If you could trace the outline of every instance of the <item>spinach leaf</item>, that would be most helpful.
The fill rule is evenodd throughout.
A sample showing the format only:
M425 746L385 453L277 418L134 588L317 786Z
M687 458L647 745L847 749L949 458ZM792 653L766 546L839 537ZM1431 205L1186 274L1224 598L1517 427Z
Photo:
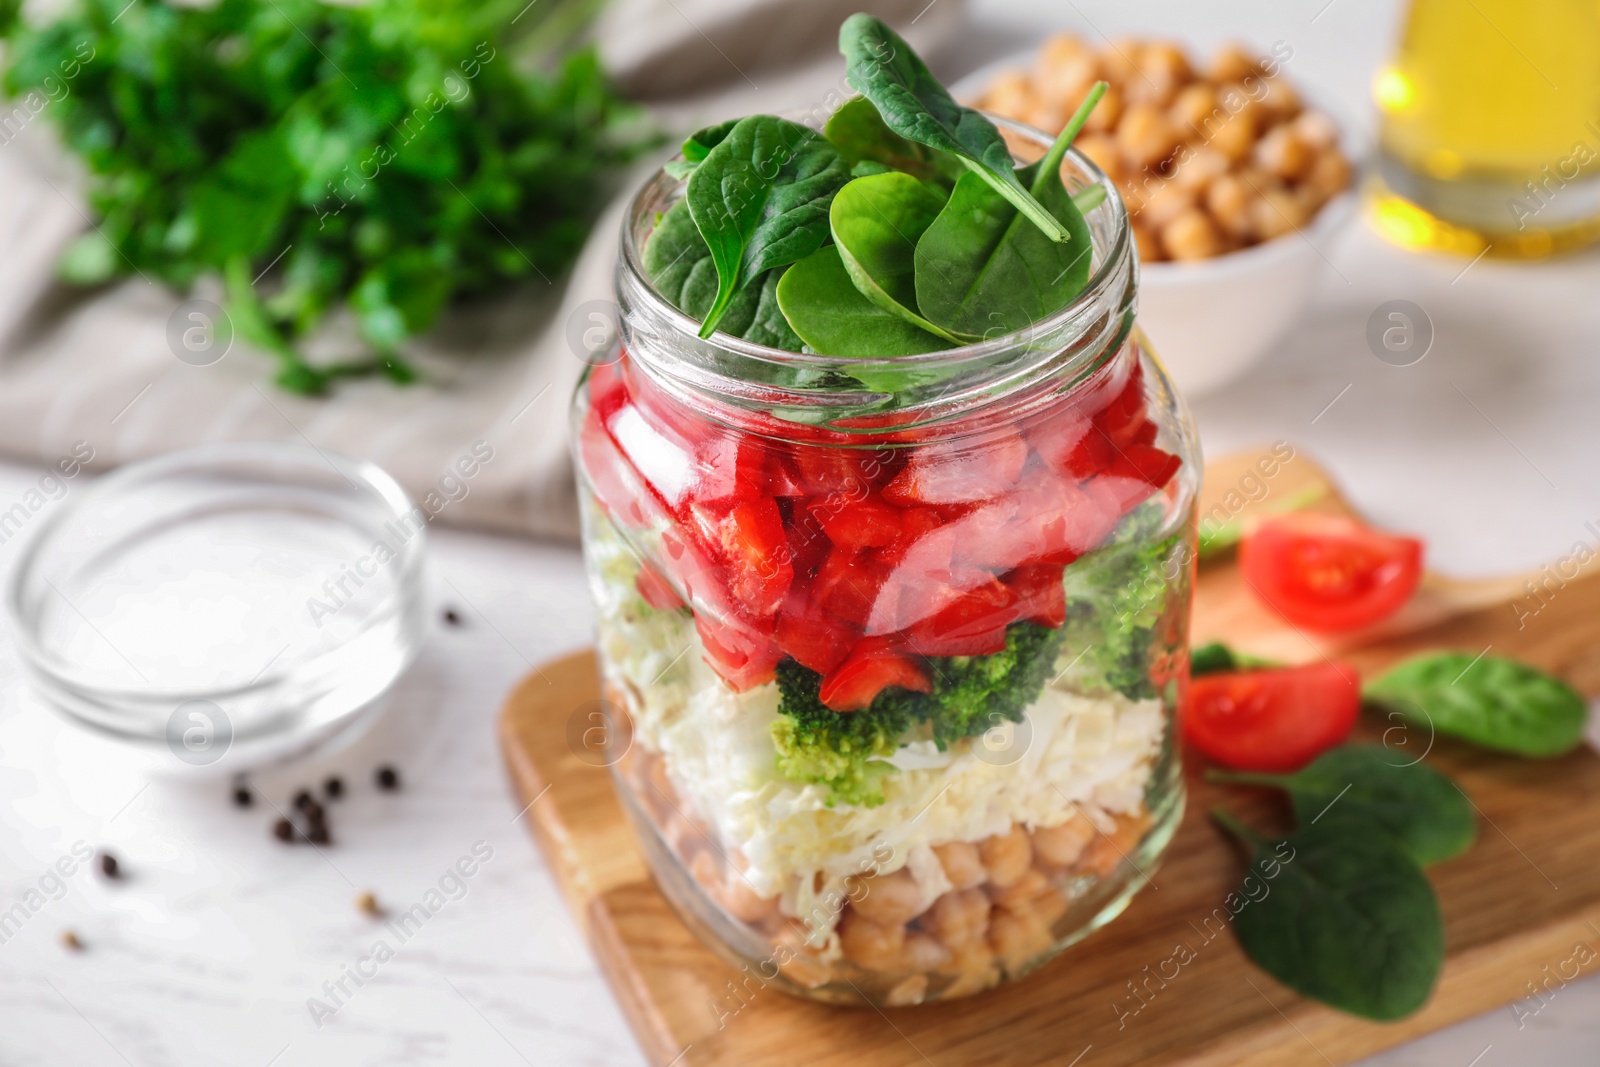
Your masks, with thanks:
M681 311L694 318L702 318L715 299L718 286L717 274L708 248L682 200L661 216L642 250L642 264L658 292ZM776 291L781 269L765 271L757 283L744 287L731 300L718 327L722 332L770 347L798 351L802 343L778 309Z
M1535 758L1559 756L1573 749L1582 739L1588 711L1583 697L1565 683L1534 668L1508 659L1485 655L1475 658L1462 653L1422 655L1401 663L1367 685L1364 696L1398 713L1402 719L1486 748Z
M1437 898L1420 866L1391 838L1348 823L1319 824L1300 830L1274 847L1223 811L1212 812L1219 823L1253 849L1252 869L1274 871L1266 895L1247 900L1232 922L1241 947L1254 962L1290 989L1353 1014L1376 1020L1395 1020L1414 1012L1425 1003L1437 979L1443 959L1443 925ZM1239 893L1251 898L1252 873Z
M965 169L958 159L950 154L906 139L890 129L871 100L862 95L848 100L835 111L824 127L824 135L855 168L863 164L876 164L886 169L900 171L948 191Z
M685 203L707 245L718 276L718 292L702 320L699 336L710 337L736 292L765 270L799 261L815 252L829 237L828 209L835 192L849 180L849 165L833 146L807 127L772 116L758 115L740 119L720 143L712 147L688 181Z
M671 176L680 180L688 177L708 155L710 150L723 140L739 120L734 119L698 130L683 141L680 150L684 159L669 161L662 169Z
M1069 234L1056 217L1033 197L1016 175L1010 151L996 127L978 111L958 105L906 42L883 22L865 13L851 15L840 27L840 49L846 58L850 83L873 104L890 130L906 139L956 156L976 175L1022 213L1052 241L1068 241Z
M937 327L917 313L914 257L918 239L940 213L945 199L927 185L906 173L891 172L854 179L841 189L830 206L831 231L841 259L857 289L876 306L955 344L966 340Z
M1470 801L1453 781L1424 764L1399 762L1390 750L1370 745L1347 745L1330 750L1297 773L1284 775L1213 771L1206 776L1213 781L1272 786L1289 792L1298 824L1305 826L1336 821L1381 828L1392 836L1419 864L1429 865L1463 854L1475 841L1477 825Z
M1105 83L1098 83L1042 159L1017 173L1072 237L1064 244L1048 239L1007 200L973 174L961 177L942 213L924 233L916 251L916 299L932 322L954 334L978 338L1018 331L1066 306L1086 285L1092 258L1092 244L1086 220L1058 175L1065 152L1105 90Z
M868 358L888 358L929 352L951 347L949 343L923 330L903 318L876 306L856 288L835 245L826 246L787 270L777 285L778 303L790 325L811 350L822 355ZM892 391L915 381L915 368L887 369L877 372L866 369L851 372L873 390Z

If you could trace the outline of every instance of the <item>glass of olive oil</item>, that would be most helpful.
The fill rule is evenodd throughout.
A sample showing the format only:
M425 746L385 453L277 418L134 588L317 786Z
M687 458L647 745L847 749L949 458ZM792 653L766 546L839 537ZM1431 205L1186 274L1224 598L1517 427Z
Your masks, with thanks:
M1600 0L1412 0L1396 58L1376 76L1374 91L1382 116L1378 161L1366 196L1379 232L1402 246L1521 258L1539 257L1574 248L1600 238Z

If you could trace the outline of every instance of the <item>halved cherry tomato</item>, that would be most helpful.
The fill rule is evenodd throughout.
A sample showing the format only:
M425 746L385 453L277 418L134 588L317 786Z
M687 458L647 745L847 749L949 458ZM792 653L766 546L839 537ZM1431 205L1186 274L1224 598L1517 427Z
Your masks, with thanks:
M1423 544L1418 539L1373 530L1347 517L1309 513L1296 513L1272 517L1246 535L1240 547L1240 567L1247 584L1270 606L1296 625L1323 632L1345 631L1376 623L1397 611L1414 593L1422 574Z
M1211 760L1235 769L1266 772L1294 771L1347 737L1360 711L1360 687L1358 673L1348 664L1321 662L1306 666L1210 674L1192 680L1182 720L1185 739Z
M824 705L836 711L855 711L867 708L883 689L894 686L917 692L931 692L931 681L927 669L915 658L894 650L889 638L863 638L846 660L823 680L818 696Z

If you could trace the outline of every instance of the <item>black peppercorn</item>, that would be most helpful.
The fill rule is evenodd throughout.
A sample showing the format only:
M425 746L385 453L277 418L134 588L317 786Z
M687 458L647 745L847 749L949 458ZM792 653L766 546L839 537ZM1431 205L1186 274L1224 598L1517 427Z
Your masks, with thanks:
M460 615L452 608L447 608L443 613L444 621L451 626L456 626L460 625L461 621Z
M285 842L289 842L293 840L294 832L294 828L288 819L284 818L280 818L273 826L273 834L279 840Z
M324 791L327 797L331 799L338 799L342 797L344 790L344 785L340 776L329 776L324 783Z
M295 793L293 800L293 806L297 809L302 811L306 810L308 806L314 803L314 799L308 790L302 789Z
M120 877L120 866L114 855L108 852L101 852L99 858L99 864L102 874L109 879L116 879Z
M253 796L249 789L243 785L239 785L234 788L233 795L233 801L236 806L242 808L247 808L253 805Z
M379 788L388 791L393 791L399 788L399 774L392 766L385 765L378 768L376 775L376 782Z
M332 843L329 830L325 823L318 821L313 821L306 830L306 836L311 843L317 845L324 845Z

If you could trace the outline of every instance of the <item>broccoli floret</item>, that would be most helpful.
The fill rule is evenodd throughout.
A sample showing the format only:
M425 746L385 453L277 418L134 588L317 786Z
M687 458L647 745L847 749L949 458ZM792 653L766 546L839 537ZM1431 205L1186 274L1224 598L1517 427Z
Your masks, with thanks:
M1049 677L1064 637L1063 631L1029 623L1017 623L1008 629L1005 650L986 656L929 659L934 675L934 691L921 699L928 707L925 717L931 726L934 739L942 749L951 741L980 734L1003 721L1021 722L1025 709L1037 699Z
M793 780L829 786L829 805L838 802L875 806L884 802L880 778L894 768L884 760L894 754L911 721L905 701L886 691L867 709L846 713L836 712L822 704L819 697L821 676L789 658L777 666L780 717L772 726L779 772Z
M777 667L780 717L772 729L780 772L790 779L829 786L829 801L875 806L883 802L881 778L894 769L887 761L910 728L925 724L940 749L959 739L977 735L1005 720L1020 721L1027 706L1037 699L1049 676L1064 637L1061 630L1021 622L1008 628L1006 649L983 657L929 657L934 690L926 695L892 687L880 692L868 709L838 713L820 703L821 676L789 659Z
M1125 517L1106 546L1074 562L1065 571L1067 602L1066 643L1076 656L1066 676L1076 685L1090 691L1115 691L1137 700L1155 695L1149 678L1150 650L1173 582L1184 580L1181 569L1175 575L1173 551L1180 535L1150 541L1165 519L1162 505L1152 501Z

